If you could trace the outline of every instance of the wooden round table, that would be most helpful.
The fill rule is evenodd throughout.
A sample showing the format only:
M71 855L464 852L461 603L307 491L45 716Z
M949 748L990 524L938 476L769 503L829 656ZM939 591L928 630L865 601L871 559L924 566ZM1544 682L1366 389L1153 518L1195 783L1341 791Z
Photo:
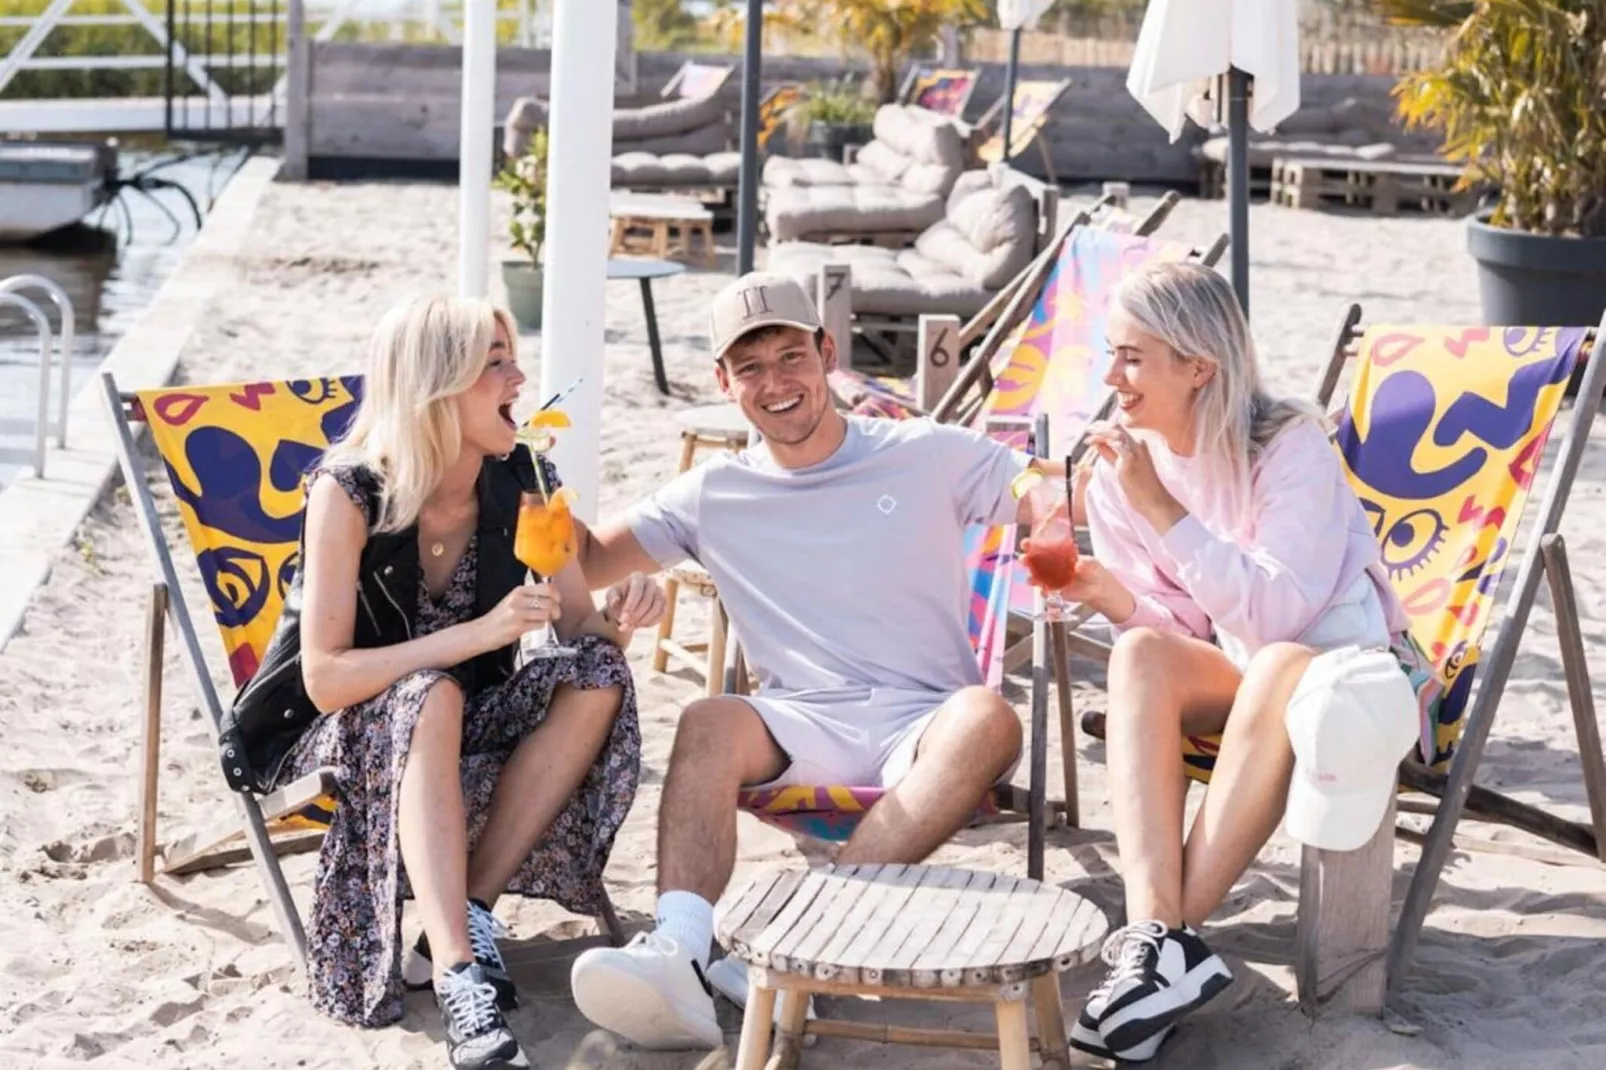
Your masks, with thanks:
M1002 1070L1028 1070L1032 1051L1039 1052L1043 1066L1069 1067L1058 974L1093 959L1107 934L1107 920L1091 902L1067 890L1016 876L944 867L862 865L765 871L727 893L716 927L720 942L749 969L749 990L735 1070L796 1067L805 1033L941 1047L998 1049ZM818 994L993 1003L998 1034L907 1028L805 1018L809 995ZM776 997L783 1006L774 1057L766 1064ZM1028 1000L1036 1015L1036 1037L1028 1026Z

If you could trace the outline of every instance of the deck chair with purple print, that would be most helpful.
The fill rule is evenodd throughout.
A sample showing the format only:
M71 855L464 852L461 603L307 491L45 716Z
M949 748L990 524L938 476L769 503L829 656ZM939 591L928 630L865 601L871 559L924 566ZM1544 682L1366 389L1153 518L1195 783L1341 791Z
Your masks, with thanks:
M1074 440L1099 406L1109 359L1104 340L1109 295L1122 274L1150 261L1198 258L1200 254L1186 245L1074 226L1042 276L1029 310L992 356L976 355L990 385L963 421L1021 449L1049 457L1050 442ZM977 817L1007 819L1025 808L1028 825L1028 872L1033 878L1042 875L1042 837L1050 817L1078 825L1072 715L1064 673L1063 638L1058 629L1034 624L1031 636L1005 650L1011 611L1030 611L1037 596L1027 584L1015 582L1016 527L975 525L966 534L967 566L972 579L968 622L971 640L988 687L1001 688L1006 668L1031 658L1030 787L1023 801L1017 788L1000 789L985 801ZM883 790L840 784L745 791L738 805L771 825L816 838L837 841L848 839L863 816L884 794ZM1067 790L1063 802L1046 799L1049 645L1053 645ZM857 412L903 419L911 414L874 407Z
M304 494L303 478L346 427L361 401L362 379L358 376L151 389L124 395L108 372L101 380L123 474L154 557L157 575L150 594L145 649L144 730L136 855L140 880L185 874L249 859L255 861L298 969L305 969L307 938L276 856L317 847L339 801L333 769L319 769L267 795L229 791L240 809L202 815L191 835L158 847L156 827L162 695L161 672L167 624L178 634L186 663L217 740L225 709L187 608L175 560L154 505L141 452L135 445L133 424L144 423L168 481L236 689L252 679L282 611L299 558ZM623 932L604 890L598 909L600 924L621 944Z

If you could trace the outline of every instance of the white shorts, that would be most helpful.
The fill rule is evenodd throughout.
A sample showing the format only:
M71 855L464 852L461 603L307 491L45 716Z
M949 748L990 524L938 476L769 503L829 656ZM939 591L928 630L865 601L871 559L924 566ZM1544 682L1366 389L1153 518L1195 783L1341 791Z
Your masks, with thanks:
M871 692L863 696L818 698L775 693L738 697L753 707L780 748L788 755L789 765L773 780L744 787L765 788L792 785L842 785L891 789L906 775L913 766L920 740L948 696L900 692ZM1019 755L999 781L1008 781L1020 761Z

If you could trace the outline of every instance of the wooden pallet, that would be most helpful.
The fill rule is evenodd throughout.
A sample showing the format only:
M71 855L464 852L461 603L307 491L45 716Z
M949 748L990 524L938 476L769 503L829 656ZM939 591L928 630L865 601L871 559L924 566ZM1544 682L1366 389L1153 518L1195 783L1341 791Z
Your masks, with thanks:
M1416 214L1444 216L1464 216L1476 210L1482 188L1454 189L1463 171L1458 166L1442 163L1393 160L1359 161L1280 159L1274 160L1271 199L1274 204L1303 209L1352 209L1381 216Z
M1224 199L1227 195L1227 170L1225 164L1206 158L1199 158L1198 163L1199 193L1202 199ZM1273 168L1268 165L1250 164L1248 186L1251 200L1268 198L1273 184Z

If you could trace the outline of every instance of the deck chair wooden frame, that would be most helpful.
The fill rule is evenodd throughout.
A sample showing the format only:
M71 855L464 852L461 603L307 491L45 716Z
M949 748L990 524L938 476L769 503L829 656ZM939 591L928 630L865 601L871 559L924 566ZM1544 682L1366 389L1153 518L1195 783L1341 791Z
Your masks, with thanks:
M1370 1013L1380 1013L1387 990L1398 990L1408 969L1440 875L1454 845L1511 852L1509 845L1455 838L1461 817L1505 824L1606 862L1606 770L1563 537L1558 529L1606 382L1606 326L1605 317L1582 346L1588 352L1583 377L1492 644L1478 661L1477 676L1448 775L1408 758L1400 766L1400 788L1434 797L1429 803L1403 797L1393 802L1373 840L1353 853L1302 848L1300 899L1295 942L1295 975L1301 1003L1310 1008L1324 1005ZM1591 817L1589 825L1571 822L1473 782L1542 577L1548 581ZM1316 394L1318 405L1331 414L1346 364L1357 357L1364 332L1358 304L1345 310ZM1389 882L1395 834L1421 844L1421 852L1399 918L1389 934ZM1081 656L1107 664L1111 646L1073 631L1069 649ZM1396 826L1396 811L1432 815L1426 835ZM1091 712L1081 720L1084 732L1103 739L1103 715Z
M1054 263L1064 242L1078 225L1146 238L1157 233L1181 198L1175 191L1167 191L1145 214L1135 215L1118 206L1108 194L1078 213L1055 232L1052 217L1039 230L1037 250L1031 262L994 295L980 311L966 321L955 315L928 313L912 317L855 312L852 307L851 266L829 265L816 277L816 297L823 321L837 342L839 354L850 353L849 344L855 334L891 362L901 348L890 340L914 334L914 375L910 378L914 403L911 410L918 415L933 414L978 343L994 337L988 331L1007 313L1013 316L1004 334L997 336L994 351L1032 304L1016 305L1016 297L1026 289L1035 301L1035 290ZM1016 181L1036 184L1040 205L1058 193L1022 173L1009 168ZM868 372L843 361L848 370Z
M1058 185L1057 173L1043 135L1050 121L1053 108L1070 88L1072 79L1017 81L1014 92L1017 98L1039 87L1047 87L1041 106L1029 111L1016 113L1011 119L1011 137L1013 144L1006 150L1002 143L1002 121L1005 102L1002 94L977 121L972 134L975 157L984 163L1009 162L1035 144L1050 184Z
M142 654L143 698L136 846L136 879L149 885L158 875L177 876L252 860L268 890L270 903L297 970L306 975L307 951L306 933L279 862L279 856L316 849L321 843L336 788L333 769L319 769L265 796L230 791L237 812L213 815L189 835L162 847L158 843L157 817L164 654L168 627L179 637L183 658L208 721L214 745L220 734L224 709L187 607L174 559L161 525L136 442L134 424L145 421L133 394L121 393L111 372L99 376L103 399L115 433L115 447L121 472L157 568L147 604L145 642ZM604 887L599 925L615 945L624 943L625 931Z
M950 68L917 66L911 68L899 90L898 98L900 103L921 108L960 121L980 81L981 70L977 68ZM963 88L947 109L934 108L920 101L924 93L940 84L944 79L963 80Z
M664 98L699 98L713 95L719 92L735 71L734 66L702 63L692 60L686 60L661 90L660 96Z

